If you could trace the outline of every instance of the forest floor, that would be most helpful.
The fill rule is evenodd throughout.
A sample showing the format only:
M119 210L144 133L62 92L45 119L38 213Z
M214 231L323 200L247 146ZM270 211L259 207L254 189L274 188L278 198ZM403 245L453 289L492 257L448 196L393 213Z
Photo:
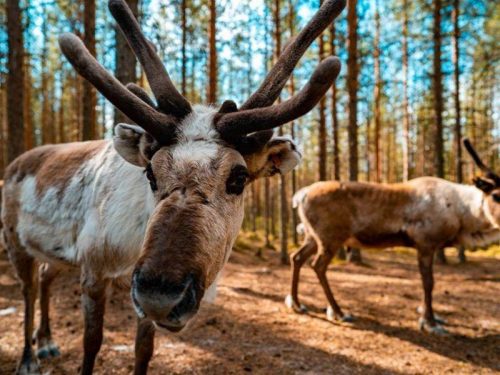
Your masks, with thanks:
M328 276L338 300L344 309L358 317L353 325L334 324L324 318L325 298L312 270L306 265L303 270L300 293L302 300L310 309L310 314L299 315L289 312L283 302L289 288L289 268L280 265L276 251L265 250L261 259L254 255L258 242L246 239L239 241L221 280L215 304L205 306L188 331L177 335L157 333L155 352L150 368L150 374L410 374L485 374L500 373L500 259L470 254L468 264L458 265L451 256L452 265L436 267L435 310L448 321L449 337L438 337L418 331L416 309L420 303L422 293L414 251L363 251L366 265L332 264ZM82 355L82 323L77 273L69 271L55 281L52 303L52 333L63 354L58 358L41 362L43 372L53 374L76 374ZM124 288L115 287L109 299L105 321L104 342L97 361L95 374L130 374L133 367L133 345L135 326L135 315L130 305L128 291ZM0 374L12 374L22 351L23 307L19 285L5 253L0 253Z

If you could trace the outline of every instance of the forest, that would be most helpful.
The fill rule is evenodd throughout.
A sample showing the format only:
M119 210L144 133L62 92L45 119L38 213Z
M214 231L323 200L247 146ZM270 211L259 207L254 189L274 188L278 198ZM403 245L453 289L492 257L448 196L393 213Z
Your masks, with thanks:
M500 2L480 0L349 0L345 10L326 28L305 53L284 88L276 103L290 99L306 84L319 61L337 55L343 65L338 78L312 111L274 131L278 135L292 137L302 154L302 163L289 174L256 180L246 189L243 225L229 266L228 279L223 282L221 300L231 306L220 312L211 307L204 314L205 322L195 322L195 332L206 331L203 341L190 332L171 344L175 352L166 355L166 345L160 351L166 364L182 357L182 364L171 365L172 373L233 373L248 372L267 373L277 367L281 373L328 373L334 368L341 373L440 373L451 368L460 373L488 373L500 370L493 357L500 330L490 302L498 303L498 270L498 245L472 255L472 261L463 266L467 277L483 281L488 293L472 309L482 316L480 328L462 328L462 338L441 347L439 342L420 337L412 340L411 329L404 325L414 316L399 316L400 328L390 328L390 316L376 329L373 320L381 317L374 310L361 320L362 329L390 337L373 351L379 353L383 346L396 347L394 340L403 340L409 352L416 345L435 355L436 369L423 365L425 352L387 367L388 354L373 362L364 351L359 363L352 362L367 337L357 331L350 338L335 327L336 332L355 346L339 355L337 368L324 338L303 348L298 343L306 340L308 329L321 337L325 322L318 320L287 337L293 329L280 320L278 332L291 341L273 338L273 347L288 347L291 353L309 355L314 363L311 368L295 363L289 366L282 357L251 350L266 344L266 329L274 329L272 318L235 328L234 338L222 337L246 312L232 297L238 294L250 304L262 304L281 314L288 276L283 265L290 265L290 254L301 246L302 238L298 213L291 205L295 192L318 181L354 181L378 183L401 183L423 176L432 176L469 186L482 171L462 146L467 138L492 172L500 170ZM38 146L113 138L117 124L132 122L75 70L60 49L58 37L67 31L77 35L96 59L123 84L134 83L152 93L146 73L108 10L107 1L83 0L0 0L0 174L21 154ZM191 104L206 104L217 108L229 98L239 106L256 91L279 57L325 1L319 0L126 0L147 39L151 42L178 90ZM384 300L384 270L374 271L391 263L388 253L376 256L369 250L347 248L348 263L342 251L333 265L342 272L344 291L335 291L347 301L350 293L359 293L358 298L371 298L367 291L352 287L349 272L377 279L376 303L391 304ZM112 355L123 351L132 364L130 348L115 349L122 344L119 334L108 345L101 367L109 360L120 374L132 371ZM5 345L16 336L12 333L0 341L0 370L13 371L17 357ZM389 271L392 278L405 278L416 267L401 248L393 261L402 269ZM57 362L53 373L76 372L78 328L64 340L72 349L71 368ZM241 340L248 328L256 334L247 358L243 348L223 349L234 340ZM446 269L440 295L452 290L461 273L460 269ZM110 300L122 307L113 313L126 323L132 317L120 316L128 292L119 289ZM210 346L206 326L221 336L222 344L208 354L203 352ZM313 272L305 270L311 302L322 297L319 290L312 292ZM456 293L469 303L474 288L461 285ZM241 287L237 281L241 266L249 268L251 275ZM243 356L243 360L227 363L211 357ZM456 263L438 248L437 262ZM0 310L10 306L12 297L0 296ZM59 307L81 303L72 296L73 300L58 300ZM459 260L465 262L464 251L478 249L458 247ZM390 285L405 296L407 285ZM453 345L460 347L467 360L454 353ZM279 279L279 293L268 286ZM254 305L249 314L255 317L260 313ZM152 373L163 373L160 361ZM292 324L303 325L300 314ZM64 288L71 296L73 289L64 283ZM360 313L350 300L349 309ZM416 279L409 288L419 289ZM7 269L5 256L0 267ZM312 310L317 318L324 312ZM262 291L251 289L258 284Z

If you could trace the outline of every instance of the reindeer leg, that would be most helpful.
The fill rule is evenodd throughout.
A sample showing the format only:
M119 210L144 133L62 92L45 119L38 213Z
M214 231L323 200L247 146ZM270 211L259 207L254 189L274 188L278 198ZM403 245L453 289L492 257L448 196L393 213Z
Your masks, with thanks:
M351 322L355 319L349 314L344 314L340 307L337 303L331 290L326 276L327 268L336 252L324 251L320 251L316 256L314 260L312 265L315 271L326 296L329 303L327 310L327 319L331 321L336 320L343 322Z
M299 302L298 293L298 287L299 281L300 271L302 267L309 258L317 251L317 246L314 238L308 237L301 248L290 256L291 260L292 269L291 288L291 294L287 296L285 300L285 304L290 308L297 312L302 313L306 312L307 308Z
M43 263L39 268L40 301L41 318L39 327L34 336L37 342L38 348L37 353L37 357L41 359L47 358L48 356L56 357L60 355L59 348L53 342L51 336L49 313L50 291L50 287L53 281L59 274L61 269L54 265L49 263Z
M81 375L88 375L92 374L97 354L101 347L103 336L103 320L105 308L106 296L106 291L109 284L109 280L100 278L87 269L82 270L81 284L82 292L82 304L84 316L84 355L81 370Z
M442 335L448 333L442 326L437 323L433 312L432 303L432 293L434 284L433 271L433 265L434 251L426 251L418 250L418 260L419 270L421 275L424 292L424 308L423 315L419 320L419 326L421 330Z
M147 374L148 366L154 350L154 343L155 329L154 325L151 320L143 319L139 319L138 321L136 337L135 342L135 360L134 375L140 375Z
M40 374L40 370L32 348L32 340L34 313L35 305L37 294L37 286L36 267L34 259L28 255L14 251L9 254L10 258L16 269L17 273L22 285L22 291L25 305L24 324L24 347L22 357L17 369L16 373L24 375Z

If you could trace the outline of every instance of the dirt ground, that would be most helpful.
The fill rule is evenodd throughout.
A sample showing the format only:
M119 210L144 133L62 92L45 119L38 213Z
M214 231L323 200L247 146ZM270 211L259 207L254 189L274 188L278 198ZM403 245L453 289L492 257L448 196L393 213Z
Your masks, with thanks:
M342 308L358 317L353 325L334 324L325 320L324 310L326 301L312 270L306 266L302 275L300 294L311 312L306 315L294 314L287 310L283 302L289 288L289 268L278 265L277 253L266 249L263 259L255 258L253 249L234 251L221 281L216 304L205 306L188 331L177 335L157 334L155 352L150 368L150 374L235 374L246 373L269 374L483 374L500 373L500 260L470 255L467 265L436 266L435 310L447 320L450 337L436 337L418 331L416 307L420 304L421 290L414 252L364 251L366 266L341 264L331 265L328 277ZM67 272L56 281L52 301L52 333L62 352L61 358L42 362L42 372L53 374L73 374L77 372L82 355L82 329L78 277L74 272ZM116 287L110 296L105 319L104 343L98 358L95 374L130 374L133 367L133 344L135 317L129 301L128 291ZM0 374L12 374L22 351L22 304L19 286L4 251L0 255L0 310L13 307L17 311L0 317Z

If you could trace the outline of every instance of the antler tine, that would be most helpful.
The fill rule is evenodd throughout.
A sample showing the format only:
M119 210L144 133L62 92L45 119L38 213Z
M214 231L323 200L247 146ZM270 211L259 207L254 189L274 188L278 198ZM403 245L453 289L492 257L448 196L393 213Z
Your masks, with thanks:
M114 77L104 69L90 53L82 42L76 35L69 33L64 33L59 38L60 47L63 53L79 74L85 78L115 106L128 117L139 125L159 142L163 144L170 144L175 138L175 122L172 117L159 112L148 105L132 93Z
M132 12L124 0L110 0L108 6L110 11L120 27L128 42L143 67L153 92L157 101L159 110L167 114L171 114L181 120L192 111L190 103L179 93L173 84L162 62L151 43L145 38L140 29L140 27Z
M329 57L323 61L318 65L306 86L298 93L294 96L286 101L276 105L262 108L250 109L232 113L224 114L220 114L215 121L217 129L223 138L229 141L236 140L243 135L277 127L304 115L314 108L314 107L325 94L340 72L341 64L339 59L335 57Z
M482 171L486 173L490 173L492 172L482 161L472 144L468 138L463 139L463 143L466 149L473 159L476 164Z
M156 109L156 105L145 90L136 84L134 83L127 83L126 88L144 102L148 105Z
M269 72L264 81L258 89L241 107L242 110L271 106L279 96L286 82L292 73L298 62L308 48L312 43L334 20L342 11L346 5L346 0L327 0L322 5L318 11L304 28L284 50L273 67Z

